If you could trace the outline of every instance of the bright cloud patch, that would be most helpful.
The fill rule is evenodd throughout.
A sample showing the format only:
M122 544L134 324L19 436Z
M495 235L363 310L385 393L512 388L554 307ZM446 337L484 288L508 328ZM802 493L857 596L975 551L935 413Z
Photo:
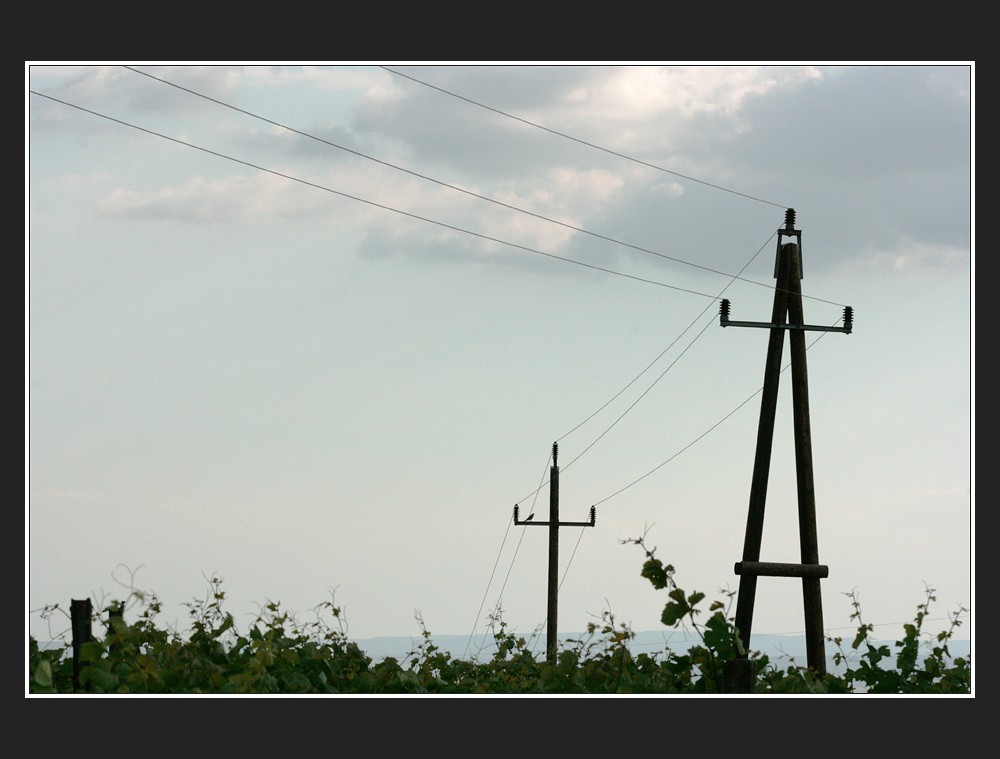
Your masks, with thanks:
M150 192L133 190L119 187L108 194L100 203L99 210L103 215L152 220L173 220L197 223L254 223L301 213L301 209L293 197L291 180L263 173L248 177L207 181L199 176L192 177L182 187L166 187Z

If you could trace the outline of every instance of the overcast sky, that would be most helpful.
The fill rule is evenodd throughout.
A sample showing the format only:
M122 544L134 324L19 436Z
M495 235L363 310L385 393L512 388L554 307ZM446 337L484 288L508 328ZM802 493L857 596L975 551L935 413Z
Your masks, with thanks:
M854 333L808 333L808 360L820 560L831 569L822 585L826 628L847 635L854 589L877 636L897 636L930 585L938 590L930 628L973 598L973 68L969 66L453 66L136 66L26 67L26 395L26 592L28 609L92 595L121 598L122 564L165 602L164 622L185 627L183 602L205 594L204 575L219 574L239 627L269 598L303 615L335 589L353 637L419 634L415 609L434 634L483 632L486 614L500 603L509 627L527 634L545 621L547 531L511 527L513 505L546 519L548 453L559 440L562 520L583 521L596 503L597 527L561 529L560 631L580 631L606 608L638 630L657 630L665 599L640 576L643 552L620 541L645 535L687 590L737 589L733 565L742 555L768 331L718 326L718 298L731 299L733 320L767 320L770 315L777 230L791 206L802 234L806 322L831 325L852 305ZM761 560L799 561L789 376L782 377ZM800 582L764 577L758 584L755 633L795 633L804 629ZM47 638L44 623L32 615L31 632Z

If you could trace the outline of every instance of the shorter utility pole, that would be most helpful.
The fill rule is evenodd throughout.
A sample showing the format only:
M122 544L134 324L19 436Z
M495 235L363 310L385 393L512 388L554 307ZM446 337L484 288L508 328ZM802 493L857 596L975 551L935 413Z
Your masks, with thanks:
M554 664L557 655L558 575L558 530L560 526L570 526L593 527L596 521L596 507L591 506L589 522L559 522L559 472L557 460L558 451L557 443L553 443L552 454L552 465L550 471L550 496L549 519L546 523L533 521L533 514L523 521L519 520L519 505L514 505L514 524L526 526L549 526L548 582L547 617L547 659Z

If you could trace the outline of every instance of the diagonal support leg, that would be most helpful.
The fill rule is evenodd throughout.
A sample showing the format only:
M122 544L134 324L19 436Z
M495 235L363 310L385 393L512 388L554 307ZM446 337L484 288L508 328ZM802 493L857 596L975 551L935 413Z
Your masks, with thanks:
M819 561L809 406L805 335L801 330L790 330L790 342L793 406L793 419L796 465L801 562L805 565L818 565ZM820 584L819 577L804 577L802 581L804 606L808 667L818 674L826 674L826 664ZM789 284L788 315L790 325L804 325L800 277L799 252L797 248L794 252L793 275Z
M759 562L775 419L785 331L775 327L770 333L766 363L756 450L743 555L743 561ZM741 576L737 602L736 623L745 651L749 649L757 579L756 574L746 574ZM788 256L783 251L779 254L778 277L772 314L772 324L784 323L787 312L789 276Z

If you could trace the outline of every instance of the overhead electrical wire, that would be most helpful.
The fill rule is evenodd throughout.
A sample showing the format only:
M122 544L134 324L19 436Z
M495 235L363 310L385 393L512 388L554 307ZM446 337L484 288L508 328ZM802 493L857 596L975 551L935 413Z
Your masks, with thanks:
M686 261L672 257L653 251L628 244L578 227L554 220L514 206L486 197L432 178L386 162L331 142L272 120L258 115L223 102L215 98L207 96L185 87L176 84L134 68L130 66L123 67L134 72L176 88L218 104L236 111L275 125L306 137L352 153L361 157L389 166L393 168L455 190L469 194L487 201L492 202L519 212L533 216L552 223L558 224L577 231L600 238L601 239L655 255L684 264L703 269L711 272L728 276L732 276L716 270ZM203 150L217 156L225 158L250 166L259 170L275 174L279 176L303 183L341 195L362 202L369 203L387 210L390 210L425 221L441 225L451 229L482 237L484 237L468 230L465 230L418 216L386 206L353 196L303 180L294 177L245 162L195 145L171 138L161 134L147 130L125 122L105 116L96 112L71 104L43 94L32 91L33 94L37 94L43 96L61 103L117 122L158 136L163 137L200 150ZM522 121L530 125L589 146L621 157L641 163L646 163L627 156L575 138L519 118L498 110L447 91L416 79L413 77L406 75L383 66L383 68L391 73L407 78L424 85L469 102L476 105L498 113L506 117ZM597 411L563 436L565 437L598 413L623 392L654 364L659 360L659 357L644 370L639 375L608 402ZM557 256L553 256L572 263L577 263L586 266L622 276L631 277L631 275L627 275L598 267L594 267L590 265L568 259L563 259ZM544 255L552 255L544 252L526 248L494 238L486 237L486 239L504 244L510 245ZM747 280L743 280L739 275L747 268L744 266L740 273L732 277L733 281L738 280L750 282L754 284L763 284ZM663 286L672 287L663 283L638 278L644 281L662 285ZM645 164L655 168L672 173L677 174L661 167L653 166L650 164ZM676 342L676 338L660 356L660 357ZM690 177L683 177L699 183L701 181ZM718 188L730 192L735 192L719 186ZM694 293L708 297L714 297L701 293ZM652 386L643 394L644 395L649 392ZM750 196L745 196L757 200L761 200L758 198L753 198ZM688 330L685 330L677 339L684 334ZM688 293L694 291L684 290ZM621 415L615 423L621 419ZM703 185L709 183L701 182ZM709 186L717 187L714 184ZM606 434L607 430L601 435ZM568 469L569 464L565 465ZM673 288L677 290L682 288ZM716 299L720 296L714 296ZM597 442L596 439L592 445ZM572 464L575 459L569 463Z
M123 66L123 68L208 101L312 140L393 169L484 201L608 242L718 275L733 278L732 274L626 242L495 199L372 156L241 108L130 66ZM774 290L774 285L740 277L738 273L734 278L741 281ZM836 305L845 305L827 301L823 301ZM601 150L606 150L597 146L589 145ZM811 298L817 300L824 300L819 298Z
M491 585L496 572L496 568L499 563L510 527L514 521L512 516L508 523L507 530L495 563L494 567L487 585L481 605L476 617L477 622L474 625L466 646L466 653L475 633L475 630L478 624L479 614L481 614ZM522 541L526 527L522 529L521 536L515 549L514 554L511 558L510 565L498 595L497 602L493 609L496 610L502 601L504 591L518 553ZM548 470L549 463L552 459L552 454L550 451L541 479L544 484L545 475ZM538 492L542 489L543 485L541 483L535 492L536 501ZM529 515L534 515L534 500Z
M618 423L653 388L694 344L713 322L709 320L698 334L660 375L618 418L609 428L566 465L566 469L578 459ZM565 438L606 407L658 361L685 334L690 330L712 305L710 304L698 314L695 318L667 347L652 363L610 400L594 413L563 436ZM742 268L741 272L748 268L775 235L774 234L766 241ZM723 288L714 299L718 300L738 277L734 277L732 281Z
M773 288L769 285L744 279L740 276L774 236L773 234L735 276L697 264L633 245L505 203L373 157L224 102L130 66L123 68L243 114L302 136L462 193L607 241L717 274L731 277L730 283L713 299L717 300L733 282L738 280ZM505 116L588 146L693 181L755 200L761 200L653 165L533 123L447 91L383 66L387 71ZM563 467L564 471L588 451L629 413L655 386L707 329L708 323L663 373L599 436ZM707 310L707 306L692 323L649 365L610 400L568 432L557 440L562 440L603 410L654 365L697 321ZM768 201L761 201L780 207L785 207Z
M280 172L279 172L239 159L184 141L132 124L80 106L31 90L31 93L44 97L59 103L112 121L150 134L156 136L173 141L186 146L194 148L213 155L245 165L258 170L270 173L294 181L298 182L361 202L376 206L383 209L392 211L430 223L436 224L457 231L462 232L495 242L508 245L531 252L552 257L572 263L618 275L674 289L676 289L710 298L716 300L719 296L713 296L703 293L693 291L642 278L635 277L630 275L577 261L565 258L526 247L487 236L430 219L414 214L387 206L339 191ZM181 86L139 70L129 66L123 67L134 72L168 85L234 110L264 121L304 136L330 145L337 148L342 149L365 158L387 165L391 167L436 183L464 192L466 191L456 187L408 170L387 163L355 151L295 129L258 115L249 112L218 100ZM707 270L719 274L724 274L724 273L695 264L658 253L654 251L645 250L601 235L596 234L580 228L565 224L513 206L508 205L474 193L469 193L475 196L491 202L496 202L514 210L532 215L547 221L569 227L577 231L596 236L611 242L624 245L672 260ZM563 468L567 468L585 453L620 421L652 388L666 373L666 370L643 394L630 405L623 414L618 417L612 425L572 460ZM640 377L666 353L672 345L676 343L676 338L660 355L657 359L644 370L609 401L562 437L566 437L581 426L611 403L614 399L618 397ZM737 275L725 275L732 277L730 284L734 281L741 279L740 274L749 266L749 261ZM679 335L677 340L684 335L693 323ZM605 150L589 143L583 143L589 146ZM695 342L705 330L703 329L695 339ZM693 345L694 341L685 348L685 351ZM510 115L499 111L498 112L505 116ZM680 357L680 355L671 366L672 367ZM399 73L386 68L392 73ZM627 156L621 156L633 160ZM481 104L470 101L477 105ZM605 151L613 153L615 151ZM577 140L579 143L584 141ZM700 314L695 321L702 315ZM568 137L557 133L561 136ZM570 137L568 139L576 139ZM753 284L761 284L755 282ZM725 292L725 287L722 292ZM703 309L702 314L705 314ZM538 126L533 124L531 126ZM423 82L418 83L425 84Z
M402 215L486 240L612 274L717 300L719 296L714 296L566 258L488 236L365 199L258 165L141 127L30 89L30 93L122 125L255 169ZM627 243L508 204L389 163L244 110L126 65L129 70L244 114L306 137L425 180L590 236L689 266L732 278L723 291L738 280L774 289L773 286L740 278L749 263L735 276L707 267ZM678 173L587 142L484 105L383 66L389 72L507 117L598 150L710 187L778 207L784 206ZM649 472L596 504L605 502L641 481L671 461L696 443L735 413L759 393L760 389L689 444ZM705 331L707 324L666 370L605 431L564 467L568 468L611 430L663 377ZM568 436L615 400L657 362L694 324L705 313L707 307L653 362L609 401L562 437ZM567 564L563 582L569 569ZM544 483L535 492L536 497Z
M424 86L506 117L566 139L582 144L586 146L662 172L677 176L683 179L762 203L781 208L787 208L788 206L780 204L691 177L665 168L586 141L505 112L431 84L383 65L381 68L393 74L410 80Z
M465 651L463 654L463 659L468 652L469 645L470 645L475 634L476 627L478 626L479 615L480 615L485 604L488 593L500 561L503 551L503 549L510 531L510 528L513 523L513 517L508 522L506 531L491 573L481 604L476 616L476 623L474 623L472 631L470 632L469 641L467 642ZM515 554L511 561L513 562L517 552L515 549ZM522 532L522 538L523 536L523 530ZM509 569L508 571L508 577L509 575ZM506 585L506 578L505 583ZM501 594L502 596L502 589Z
M723 276L732 276L725 272L634 245L564 222L537 213L434 178L344 146L232 105L135 68L130 66L122 66L126 69L251 117L273 125L310 139L438 185L559 226L642 252ZM744 280L750 283L766 287L770 285L749 280Z
M666 460L629 484L597 502L591 505L595 507L615 497L657 471L678 457L714 430L737 412L748 403L762 391L764 387L758 389L730 412L700 435L675 453ZM620 416L615 421L612 425L579 454L566 465L564 469L573 463L585 453L620 421L652 388L676 363L713 322L709 321L701 331L684 350L644 393ZM563 575L564 581L576 550L575 548L570 558ZM813 347L826 333L822 333L811 343L807 346L807 350ZM704 310L685 331L685 332L704 314ZM543 482L535 492L536 498L538 492L547 483ZM790 365L790 363L785 365L781 370L783 373ZM766 242L754 257L754 259L767 244ZM582 538L583 530L581 530L581 534L577 546ZM834 324L842 320L839 318ZM753 258L748 264L752 262Z
M217 157L308 186L401 215L485 240L528 252L629 279L707 298L715 298L709 294L622 272L568 258L490 236L379 203L246 161L130 123L40 92L29 89L29 93L93 115L184 146L198 150Z
M386 71L503 116L567 139L639 164L726 192L781 208L787 208L787 206L739 192L670 170L600 146L513 115L460 95L385 66L380 66ZM630 412L635 406L663 377L701 336L712 322L708 322L705 326L666 370L606 429L579 454L562 468L565 470L588 451ZM718 422L697 438L654 469L598 503L602 503L617 495L656 471L692 446L740 409L761 391L758 390ZM606 403L559 439L562 440L595 416L623 393L663 356L694 324L707 311L707 307L651 364ZM635 249L707 270L719 274L724 273L652 251L598 235L589 231L549 219L545 219L581 232L588 234ZM745 280L739 276L773 238L773 234L768 240L723 290L723 294L735 280L746 281L755 284L763 284L750 280ZM837 305L843 305L810 296L805 297ZM533 492L536 497L544 482Z
M593 504L593 508L610 500L648 477L678 457L714 430L737 412L755 397L762 392L763 387L758 389L735 408L700 435L675 453L666 460L632 482L608 496ZM564 571L563 576L564 581L576 552L575 548ZM822 333L811 343L807 346L807 350L816 344L826 333ZM788 363L781 370L782 373L792 364ZM583 530L581 529L577 545L582 538ZM544 484L538 488L544 487ZM562 581L559 582L561 587Z
M565 470L589 450L628 414L673 367L711 325L713 321L707 321L705 325L695 338L684 349L667 368L609 427L563 468ZM704 314L708 310L707 306L676 339L644 370L609 401L597 411L563 436L565 438L592 418L618 397L661 358ZM679 452L647 474L608 497L598 502L595 506L608 500L648 476L685 451L731 416L757 394L758 390L723 419ZM585 530L581 529L577 542L563 572L562 578L559 583L559 589L565 580ZM773 239L775 232L768 239L745 264L741 272L751 265L756 258ZM543 476L543 481L534 492L535 499L546 483ZM719 298L738 277L734 277L719 294Z
M602 433L576 456L564 466L563 471L569 467L588 451L629 413L673 367L704 333L713 322L709 320L698 334L681 352L674 360L644 392ZM561 441L588 422L620 396L654 365L704 316L710 305L701 311L683 331L643 370L608 401L589 416L556 441ZM768 239L744 265L741 272L748 268L769 243L776 233L772 233ZM737 276L721 290L715 299L720 298L739 276ZM539 487L540 490L547 483L543 482Z
M422 85L477 106L506 117L564 138L642 165L680 177L684 179L743 197L752 200L765 203L780 208L788 208L788 206L782 204L778 204L764 199L735 191L728 188L713 184L688 176L664 168L606 148L591 143L572 136L513 115L449 91L385 66L380 67L393 74L410 80ZM661 374L659 378L630 405L610 426L579 454L563 468L566 469L582 456L617 424L659 381L676 363L684 354L700 337L711 323L709 322L667 369ZM656 471L670 461L678 456L697 442L731 416L760 392L760 390L758 390L735 409L697 438L675 454L669 459L638 479L598 503L602 503L617 495ZM567 436L577 429L592 418L618 397L629 387L666 353L666 352L694 323L686 329L650 365L609 401L562 437ZM661 254L624 243L618 243L656 255L661 255ZM737 274L723 291L723 292L736 280L741 278ZM594 234L587 231L572 227L587 234ZM695 320L696 322L704 313L704 309ZM535 492L536 496L541 487L544 487L544 482ZM759 255L760 249L751 260L751 261ZM717 273L721 273L714 270L709 270ZM566 571L567 573L569 568L567 564ZM682 260L681 263L689 263ZM816 300L822 300L824 299L814 298ZM566 575L564 571L563 581ZM666 258L672 258L668 256L663 256ZM569 562L572 563L572 556ZM754 282L754 284L762 284L760 283ZM745 266L740 273L747 267ZM830 303L832 301L823 301Z
M385 66L380 67L393 74L407 79L455 98L459 99L503 116L550 133L627 160L694 182L722 191L740 196L745 198L781 208L788 208L789 206L782 204L778 204L768 200L743 193L688 176L679 173L635 158L594 144L572 136L513 115L449 91ZM599 501L595 505L602 503L618 495L647 477L670 462L699 441L734 414L754 397L762 391L759 389L744 401L701 435L665 461L646 474L607 497ZM644 393L629 406L623 414L618 417L612 425L563 468L567 468L584 454L594 445L630 411L674 365L687 350L704 332L711 322L710 321L677 358ZM668 348L664 350L650 366L634 379L609 401L590 416L567 433L563 437L567 436L577 429L602 410L608 405L630 386L661 357L676 342L676 338ZM663 255L658 253L633 246L626 243L619 243L638 250L656 255ZM561 586L569 570L569 566L572 562L572 556L571 556L562 577ZM577 230L589 234L594 233L572 227ZM679 339L691 327L689 326L677 339ZM544 482L535 493L536 496L539 489L544 487ZM700 318L704 314L704 310L696 319ZM682 263L687 263L691 266L690 262L680 261ZM738 275L733 280L741 279ZM809 347L815 344L816 340L812 342ZM753 257L755 258L759 254L760 250ZM811 298L822 301L824 299L816 298ZM574 556L577 548L574 548L573 554ZM708 269L716 273L721 273L714 270ZM762 283L752 282L756 285ZM672 258L668 256L662 256L666 258ZM576 546L579 546L579 538ZM833 303L830 301L823 301L829 303ZM582 540L582 529L580 537ZM601 237L599 234L594 236ZM731 281L727 287L732 284Z
M28 90L32 94L133 129L249 167L309 186L406 216L526 251L543 255L608 273L702 296L715 300L716 296L694 291L588 264L505 241L397 209L343 192L281 172L277 171L182 140L107 115L34 90Z
M595 503L594 506L599 505L615 497L644 479L675 459L702 439L732 416L755 397L762 392L763 387L761 387L704 432L692 441L679 450L666 460L624 487ZM807 346L807 350L811 348L828 333L823 332ZM787 363L780 371L785 372L791 364ZM840 321L839 319L834 324Z

